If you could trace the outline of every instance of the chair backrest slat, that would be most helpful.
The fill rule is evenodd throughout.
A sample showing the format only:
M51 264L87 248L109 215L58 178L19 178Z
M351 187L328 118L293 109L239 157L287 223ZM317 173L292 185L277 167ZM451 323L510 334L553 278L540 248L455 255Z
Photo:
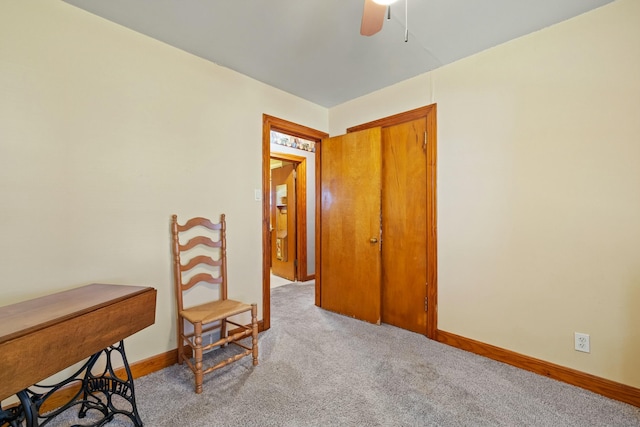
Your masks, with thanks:
M184 310L182 293L200 284L212 284L219 285L220 299L227 300L226 255L226 228L225 215L221 214L218 224L206 218L200 217L191 218L183 225L178 224L177 215L172 215L171 221L172 245L174 272L174 278L176 289L176 298L179 311ZM188 271L199 267L206 268L212 267L219 270L219 274L216 278L211 273L199 272L188 277ZM187 242L183 243L187 236L191 237ZM219 256L214 257L214 253Z
M179 249L182 252L192 249L197 246L200 245L206 246L212 248L218 248L222 247L222 240L215 241L211 238L207 236L196 236L183 245L181 244Z
M209 256L200 255L202 256L197 256L193 258L185 264L180 266L180 270L182 273L187 272L200 265L208 265L214 267L221 267L222 263L222 259L214 260Z
M218 284L222 284L222 277L214 278L211 274L207 273L199 273L190 278L188 282L182 284L182 291L186 291L190 289L194 286L200 283Z
M183 232L195 227L200 226L205 227L211 230L220 230L222 225L221 223L212 223L209 219L201 217L190 218L184 225L178 225L178 231Z

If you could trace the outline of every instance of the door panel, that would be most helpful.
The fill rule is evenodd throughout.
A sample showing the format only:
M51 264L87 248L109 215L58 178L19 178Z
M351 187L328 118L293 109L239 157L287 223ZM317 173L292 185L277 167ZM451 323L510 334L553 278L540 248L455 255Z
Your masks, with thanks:
M426 213L427 193L426 118L382 128L382 239L382 322L426 335L427 314L425 310L425 302L427 286L427 222Z
M295 262L297 253L296 246L296 225L295 172L293 164L287 164L279 168L271 169L272 182L271 187L271 196L272 206L271 211L272 231L271 235L272 251L272 273L292 281L296 281L296 267Z
M381 295L380 228L381 146L381 128L374 128L322 140L321 149L320 186L320 253L321 307L368 322L379 324Z

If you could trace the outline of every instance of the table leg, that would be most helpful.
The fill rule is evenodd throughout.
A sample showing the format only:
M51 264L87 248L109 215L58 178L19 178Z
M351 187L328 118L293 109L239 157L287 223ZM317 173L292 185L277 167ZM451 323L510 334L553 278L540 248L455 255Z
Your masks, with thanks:
M22 404L18 404L6 409L2 409L0 404L0 426L19 427L23 426L23 423L26 419ZM31 403L26 394L21 392L20 397L20 402L25 402L27 408L31 407ZM29 413L29 420L33 420L33 413Z
M135 427L143 427L137 408L132 375L125 353L123 341L118 343L108 347L93 355L84 363L82 367L66 380L54 385L45 385L37 384L18 393L21 406L11 411L0 411L0 422L6 420L10 426L21 426L20 420L23 415L26 427L37 427L41 424L45 426L54 418L75 405L80 405L78 418L85 418L90 411L98 411L103 417L89 425L84 423L81 427L95 427L100 426L112 420L115 415L123 415L129 418ZM45 401L59 390L77 383L82 384L72 400L61 407L42 415L40 409ZM113 366L112 355L119 354L123 363L124 375L118 376ZM117 407L123 402L113 402L116 395L128 402L128 408ZM97 365L99 361L105 363Z
M21 392L17 393L17 396L20 401L24 415L25 423L26 427L38 427L38 409L33 402L29 397L26 390L22 390Z
M106 418L113 419L113 415L120 414L128 416L136 427L142 427L142 423L137 409L133 379L126 356L123 341L105 349L91 358L88 365L83 383L83 394L82 405L79 412L79 417L84 418L89 410L94 409L98 410L104 414ZM122 359L126 378L121 378L117 376L112 364L112 355L116 351ZM131 410L121 409L116 408L112 399L113 395L119 395L129 403ZM106 366L101 374L96 376L93 372L94 366L102 354L106 355ZM103 394L105 399L100 398Z

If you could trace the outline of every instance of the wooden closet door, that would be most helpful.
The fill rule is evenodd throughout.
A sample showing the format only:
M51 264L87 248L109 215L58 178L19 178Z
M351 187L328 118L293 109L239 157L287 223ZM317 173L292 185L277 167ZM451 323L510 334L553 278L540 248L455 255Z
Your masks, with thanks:
M382 128L382 240L382 322L426 335L427 317L425 302L427 291L427 172L426 118Z
M380 204L381 168L381 128L374 128L322 140L321 147L319 218L320 224L319 242L320 266L315 279L320 281L320 305L325 309L373 323L380 324L381 282L380 239L381 226L380 222L381 208Z

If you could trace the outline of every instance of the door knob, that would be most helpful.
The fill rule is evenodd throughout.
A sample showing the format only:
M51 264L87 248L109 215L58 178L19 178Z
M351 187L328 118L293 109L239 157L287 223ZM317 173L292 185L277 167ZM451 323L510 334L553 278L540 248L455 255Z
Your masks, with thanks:
M370 243L377 243L378 239L377 241L377 238L373 237L371 238L370 239Z

